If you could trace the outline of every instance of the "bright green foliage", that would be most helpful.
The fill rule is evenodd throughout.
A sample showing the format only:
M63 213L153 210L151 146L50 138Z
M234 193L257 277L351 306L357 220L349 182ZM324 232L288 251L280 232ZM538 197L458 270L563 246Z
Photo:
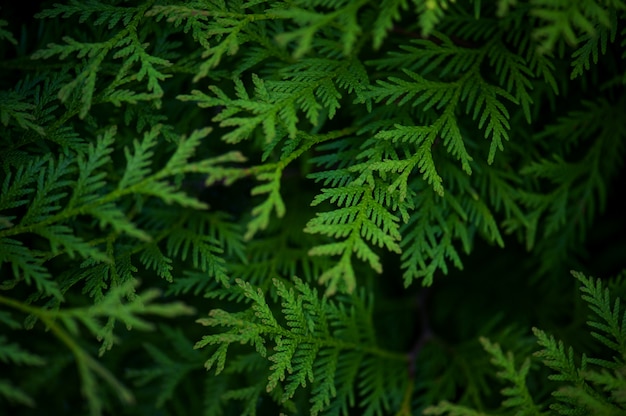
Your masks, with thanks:
M276 279L274 283L284 323L279 323L261 290L237 279L237 284L244 298L252 303L250 309L235 313L230 313L220 309L211 310L210 317L198 320L202 325L214 327L227 327L228 331L205 336L196 345L196 349L212 345L219 346L204 365L209 369L215 367L217 374L224 371L228 349L234 343L253 345L257 353L270 362L265 390L271 393L281 384L281 401L285 402L293 397L299 387L306 387L311 384L310 413L316 415L325 410L324 414L336 414L354 403L353 385L359 385L360 407L364 407L364 414L379 414L383 411L389 411L394 396L402 395L401 385L391 384L387 381L390 376L404 370L406 358L403 354L393 354L379 348L371 326L372 307L360 296L355 296L339 304L325 298L320 299L316 291L297 278L290 289L282 282Z
M346 237L343 241L336 243L330 243L314 247L309 251L310 255L341 255L339 263L324 273L319 278L320 282L328 284L327 294L333 294L340 283L345 283L345 291L352 292L356 286L356 280L350 256L354 252L358 258L367 262L378 273L382 273L382 266L378 256L365 242L363 237L376 245L397 253L402 252L397 242L401 239L398 225L399 219L388 211L384 205L397 205L396 199L393 194L389 192L385 194L373 184L362 184L357 181L347 186L325 189L312 202L313 207L327 200L341 206L337 210L320 213L308 222L305 232L317 233L336 238ZM408 216L405 208L401 214Z
M0 414L177 415L334 415L625 414L626 315L618 297L626 297L623 189L626 134L626 2L621 0L87 0L3 3L0 16ZM582 287L582 302L565 276L571 268ZM608 280L597 281L584 276L594 272ZM586 329L587 304L593 315Z

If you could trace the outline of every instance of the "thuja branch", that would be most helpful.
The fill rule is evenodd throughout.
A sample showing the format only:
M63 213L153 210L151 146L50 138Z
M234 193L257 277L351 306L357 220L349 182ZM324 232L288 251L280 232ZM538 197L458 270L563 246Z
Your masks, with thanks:
M217 309L211 311L208 318L199 319L198 323L207 326L213 326L217 324L222 324L226 321L229 321L229 326L239 328L243 331L250 331L252 326L254 326L254 331L262 334L264 338L280 341L287 339L293 340L294 345L299 345L304 344L315 345L321 348L331 348L341 350L350 350L359 351L385 359L404 362L408 362L409 358L406 354L387 350L374 345L367 345L362 343L345 341L337 338L329 337L317 337L309 335L299 335L291 329L287 329L280 326L266 325L256 324L252 325L250 321L243 319L235 319L234 315L222 310ZM195 346L198 348L214 342L218 337L222 343L232 339L228 336L214 335L207 335Z
M286 209L280 190L283 171L292 162L300 157L316 145L350 135L358 130L353 127L332 131L325 134L314 135L298 132L293 141L294 145L286 144L296 149L283 155L281 159L275 162L244 168L227 169L216 172L206 180L206 185L208 186L218 181L228 184L245 177L253 176L261 183L251 190L252 195L268 194L266 199L252 210L253 217L248 224L244 239L249 240L259 231L265 229L268 225L273 211L279 219L285 215Z
M231 344L247 344L253 346L258 354L273 363L270 367L271 373L266 389L271 392L280 381L284 381L288 397L292 396L298 387L309 379L318 382L335 384L334 376L341 357L351 357L346 365L352 369L347 372L355 375L361 371L379 381L380 373L371 374L362 369L364 362L371 360L386 367L400 367L408 362L408 355L389 351L378 346L371 317L373 311L364 293L359 296L355 295L339 303L324 297L320 299L315 289L299 279L294 278L294 285L289 284L277 279L273 281L282 309L282 317L285 323L279 322L272 308L266 301L263 290L239 279L236 280L236 286L243 296L253 302L249 310L233 313L218 309L211 311L209 317L197 321L205 326L227 328L224 332L206 335L196 344L196 349L214 345L218 348L205 364L207 368L215 367L218 374L225 368L227 351ZM319 373L319 366L328 367L326 371Z
M304 139L304 143L297 149L289 153L283 158L277 162L255 166L247 169L245 173L254 174L264 172L268 172L276 170L283 170L292 162L297 159L313 147L319 144L334 140L343 137L349 136L359 130L355 127L351 127L329 132L325 134L316 135L312 135L302 132L298 132L298 135Z
M168 202L175 201L184 206L190 206L197 209L206 209L207 205L178 191L170 185L163 182L164 179L183 173L201 173L210 174L218 169L214 165L221 162L243 161L240 152L232 152L215 158L194 163L185 164L179 167L170 169L167 167L156 173L147 177L132 185L114 190L89 203L67 208L38 222L25 225L19 225L0 231L0 237L8 237L25 233L33 232L50 225L63 222L80 215L92 214L98 216L99 208L118 200L129 195L146 194L150 195L155 194ZM145 232L136 228L125 220L124 231L128 232L135 237L145 241L150 241L151 237ZM113 221L113 226L117 224ZM120 211L119 215L123 215Z
M208 18L240 19L250 22L265 20L283 19L277 14L269 12L267 13L249 13L251 14L233 12L218 10L204 10L175 5L177 6L168 6L158 5L151 8L145 15L150 16L165 15L176 16L176 18L186 17L191 18L203 17Z
M38 318L56 337L60 341L71 351L75 359L82 382L82 389L83 394L88 400L91 415L97 415L101 414L102 408L102 404L96 392L96 381L93 374L96 374L112 387L123 403L132 404L135 400L132 393L108 370L101 364L87 353L61 325L55 320L58 316L63 315L63 312L57 312L31 306L7 297L0 296L0 303Z

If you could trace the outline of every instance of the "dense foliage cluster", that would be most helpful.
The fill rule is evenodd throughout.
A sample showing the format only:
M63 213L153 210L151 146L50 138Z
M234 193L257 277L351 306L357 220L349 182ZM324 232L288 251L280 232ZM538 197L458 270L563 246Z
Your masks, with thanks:
M626 1L620 0L62 0L3 3L0 18L0 413L15 415L405 415L626 415L626 312L621 300L626 294L626 205L623 201L626 138Z

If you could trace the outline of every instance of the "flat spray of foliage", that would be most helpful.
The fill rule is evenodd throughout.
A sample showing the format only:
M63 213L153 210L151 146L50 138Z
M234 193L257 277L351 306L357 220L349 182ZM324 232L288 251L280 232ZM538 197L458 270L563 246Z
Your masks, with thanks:
M0 414L15 415L495 415L626 415L626 313L620 297L626 295L624 197L626 123L626 0L60 0L3 3L0 13Z

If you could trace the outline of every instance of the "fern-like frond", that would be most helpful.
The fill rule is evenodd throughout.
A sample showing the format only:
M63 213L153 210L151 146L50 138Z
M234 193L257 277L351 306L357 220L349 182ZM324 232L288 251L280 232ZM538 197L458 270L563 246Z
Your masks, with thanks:
M313 59L287 67L282 72L282 81L268 80L253 74L254 95L250 95L242 80L235 79L234 83L236 99L231 98L217 86L209 86L212 96L194 89L190 95L182 95L177 97L183 101L195 101L201 107L221 107L220 112L212 119L222 126L236 128L223 136L223 140L232 143L237 143L250 137L257 128L262 129L266 143L270 143L287 135L290 139L294 139L301 125L298 113L303 112L310 125L317 126L320 122L320 115L323 109L329 119L333 117L340 106L341 95L336 87L355 93L358 96L362 95L367 85L367 79L361 66L355 61L347 60Z
M387 32L393 27L394 21L400 20L403 11L407 11L409 4L408 0L383 0L380 4L376 20L372 28L373 44L374 48L377 49L381 46L383 41L387 35Z
M62 299L62 295L56 283L51 278L50 274L44 265L45 259L42 253L31 249L26 246L19 240L8 238L0 238L0 267L5 270L10 269L11 274L6 273L8 277L12 275L12 279L8 281L3 278L3 285L11 287L23 280L28 284L34 283L38 291L47 295L52 296L58 299Z
M563 240L557 245L553 245L545 252L561 256L566 253L570 244L567 240L583 238L589 225L598 212L602 212L607 198L604 179L612 175L621 162L621 158L625 149L622 140L626 135L626 126L613 110L622 111L623 101L610 106L607 102L586 102L584 111L573 111L567 116L560 119L555 125L547 127L537 138L562 137L566 155L575 146L588 146L582 158L571 160L566 159L562 156L540 159L529 163L520 171L525 175L529 174L547 181L547 187L539 191L530 191L524 190L520 192L520 202L528 211L528 218L536 218L544 232L544 237ZM594 137L593 143L586 144L583 138ZM553 251L558 247L562 247L559 252Z
M616 38L616 24L615 17L612 15L610 27L601 26L597 28L597 33L593 35L588 34L582 37L582 45L575 50L572 54L572 63L571 61L572 70L570 78L575 79L581 76L590 69L592 62L597 65L600 54L606 54L607 48L609 42L613 43Z
M509 140L510 122L509 124L510 115L502 98L512 102L518 101L509 93L503 89L485 82L480 76L472 79L465 85L467 89L463 93L467 95L467 109L468 113L473 109L472 118L478 121L478 126L481 130L484 126L484 134L486 138L490 137L491 141L489 152L487 159L489 163L493 163L495 156L497 150L504 151L503 142ZM474 87L470 87L471 83L475 83Z
M574 304L556 270L570 262L588 261L584 267L614 269L623 248L616 236L623 222L609 204L617 200L626 147L624 81L626 0L146 0L56 0L41 6L37 22L28 21L17 3L1 7L13 18L0 17L0 232L0 409L16 413L237 415L308 414L315 416L444 414L449 415L626 415L626 320L624 279L607 284L574 272L583 300ZM533 357L527 346L529 321L559 329L565 340L535 328L539 351ZM119 380L126 371L134 385L132 391ZM210 312L204 319L191 318L199 307ZM582 333L587 306L589 333ZM515 249L523 241L531 256Z
M518 370L515 363L515 359L511 351L505 355L502 351L500 345L492 342L486 338L481 337L480 341L484 348L492 357L492 362L495 366L499 367L501 371L497 373L498 377L513 385L505 388L500 392L507 398L501 403L505 407L517 409L516 415L521 416L529 416L533 415L538 416L542 415L540 409L535 403L529 392L526 382L526 378L530 367L530 359L526 359Z
M572 348L565 349L564 343L538 329L532 328L542 349L535 354L550 368L557 373L549 377L564 384L562 388L552 394L560 401L550 406L561 414L576 414L619 415L625 411L623 399L609 400L600 394L596 386L615 392L623 388L622 375L625 352L624 343L624 314L620 312L621 300L617 299L612 307L608 289L604 289L600 281L589 278L579 272L571 272L581 284L582 297L597 317L587 322L595 331L591 334L604 345L612 349L620 355L611 362L590 358L583 354L578 365ZM593 366L603 367L602 371L593 370Z
M97 303L86 310L82 308L64 309L54 312L52 316L62 322L71 334L76 335L79 323L83 325L96 337L101 337L109 331L99 322L100 317L112 318L125 324L127 329L152 330L155 326L140 315L154 315L171 317L193 313L193 309L180 302L161 305L153 302L161 296L159 290L151 290L138 294L134 294L134 287L138 285L136 281L129 280L118 286L113 288ZM125 297L128 301L124 302Z
M368 163L371 169L383 173L392 172L400 175L390 186L390 190L397 187L400 192L402 198L406 198L409 176L414 169L418 170L423 176L424 180L432 187L438 195L443 196L445 191L442 178L437 170L432 152L432 148L436 141L442 140L451 153L456 157L460 159L464 169L467 173L471 173L470 163L472 159L465 147L457 121L453 114L453 107L448 107L444 114L429 126L408 126L396 124L393 128L384 130L376 134L375 138L396 142L404 142L409 143L416 148L407 159L396 160L390 159Z
M59 97L63 101L69 101L73 93L78 96L81 104L80 115L84 118L91 107L96 85L97 73L111 46L106 43L81 43L69 37L64 37L65 45L50 44L46 50L40 50L32 55L33 59L43 59L58 55L62 59L71 54L77 53L79 58L86 56L90 58L85 64L79 67L74 79L65 85L59 92Z
M99 191L106 186L106 173L101 171L95 172L111 162L110 154L114 143L115 133L115 129L108 129L102 136L97 139L95 146L90 143L87 155L77 154L77 162L79 175L77 179L70 199L68 203L68 208L94 202L100 195Z
M136 29L151 4L146 3L137 7L119 7L106 4L96 0L91 0L85 5L78 1L73 1L66 5L56 3L53 8L44 10L36 16L40 18L54 18L59 15L65 16L80 15L81 22L93 15L97 15L96 24L109 23L109 30L122 22L123 26L108 39L100 42L86 42L67 36L63 37L64 44L50 43L46 49L40 49L30 56L34 59L47 59L57 56L61 61L73 55L83 63L77 66L77 72L73 80L63 86L58 93L59 98L65 102L79 101L79 117L84 118L91 107L97 90L97 79L103 63L108 55L113 51L113 58L123 58L124 63L113 85L117 86L130 81L140 81L147 77L147 91L157 97L162 96L162 89L159 82L168 76L159 70L170 65L169 61L149 54L146 50L147 45L140 42ZM111 89L108 92L111 98L107 99L118 104L123 101L142 100L148 98L144 95L137 95L127 91ZM128 79L124 79L135 62L140 62L140 68Z
M112 289L97 304L86 307L69 308L53 310L31 306L0 295L0 303L11 308L30 314L39 319L64 344L68 347L74 356L82 384L82 392L88 401L90 414L95 415L101 414L103 405L102 398L98 393L98 376L112 388L123 402L128 403L133 402L133 397L129 390L120 383L111 373L89 354L75 340L81 324L94 336L99 338L111 333L106 324L102 324L101 319L105 318L118 320L126 324L128 329L150 330L154 327L143 315L151 315L171 317L192 313L192 309L180 302L175 302L167 304L160 304L153 302L161 296L158 290L149 290L139 294L134 294L134 289L137 285L137 281L129 280L124 283Z
M287 45L293 41L297 44L293 52L294 58L301 58L313 48L313 40L318 32L326 28L339 29L338 43L344 55L350 55L357 41L358 37L363 31L359 23L359 12L368 1L361 0L347 2L339 2L328 4L326 13L316 10L314 6L302 1L298 2L302 7L294 6L283 8L275 8L271 12L280 18L294 22L300 28L279 34L275 39L282 45Z
M490 65L494 68L499 77L498 82L510 95L505 96L511 101L520 105L528 123L531 123L531 105L534 104L529 91L533 88L533 79L535 75L522 55L509 50L503 42L493 42L490 46L487 53ZM507 119L509 118L507 113Z
M209 236L202 235L191 229L179 229L178 232L173 233L168 239L167 249L171 256L180 256L183 261L190 257L195 268L208 273L222 283L227 284L228 280L223 264L223 260L219 255L223 251L217 242Z
M42 136L45 135L45 130L41 125L37 124L33 111L36 108L34 104L23 102L18 94L5 91L0 91L0 123L6 127L11 123L15 123L20 127L24 129L32 129Z
M326 201L336 204L339 208L332 211L319 213L306 224L305 232L324 235L340 241L316 246L309 251L309 255L340 256L338 263L320 276L319 280L327 285L327 294L331 294L339 289L351 292L356 288L356 278L352 262L353 253L360 259L367 262L378 273L382 273L382 265L378 256L366 242L371 242L374 246L383 247L392 252L401 253L400 246L399 218L390 212L391 209L398 209L398 198L385 192L377 186L355 183L344 186L326 189L313 200L312 205L318 205ZM400 205L400 213L405 218L408 206Z
M152 230L155 236L152 240L131 249L132 254L139 253L139 260L149 270L155 270L157 274L170 282L167 292L175 294L192 292L196 294L206 292L208 287L212 287L217 283L227 286L230 280L223 255L225 245L230 254L239 253L243 254L243 248L239 247L242 237L230 235L229 227L233 225L225 222L222 215L188 209L182 209L176 214L162 207L158 209L151 209L146 212L144 227ZM191 266L180 275L173 276L174 265L179 261L185 262Z
M393 142L409 142L419 146L413 157L407 161L405 166L397 167L398 171L409 171L417 165L427 181L433 185L439 194L443 194L442 180L434 165L431 148L435 141L443 140L448 152L458 159L466 172L471 173L470 163L473 159L468 152L458 120L462 109L461 103L465 102L465 112L477 121L477 126L491 142L488 158L489 163L493 163L497 149L503 150L503 142L509 139L510 117L506 102L521 103L528 119L531 100L527 91L530 87L528 78L529 72L521 62L517 62L518 57L499 44L491 42L479 49L461 48L444 35L438 34L436 39L414 41L412 47L402 47L405 51L371 62L380 68L392 67L401 61L411 69L402 69L408 79L389 77L387 81L379 79L376 86L371 87L367 96L375 102L384 102L400 106L419 107L421 114L436 114L428 120L429 124L418 126L397 125L380 131L377 136ZM481 74L481 64L484 60L490 62L500 74L501 84L506 79L505 89L486 81ZM424 76L438 70L436 74ZM517 95L512 95L509 90Z
M624 346L614 340L623 336L624 313L621 313L621 301L618 297L613 305L611 295L600 280L586 277L583 273L572 271L573 276L581 283L580 288L583 300L588 304L594 315L588 323L591 328L598 331L591 334L601 343L620 355L610 360L600 360L577 354L572 347L567 348L563 342L534 327L533 332L541 349L534 354L554 373L547 377L555 382L551 395L553 399L543 403L549 407L549 411L541 411L543 405L537 403L531 394L533 385L526 381L530 368L531 357L526 358L519 369L516 367L515 358L511 352L506 354L502 352L500 345L481 336L480 340L484 348L492 357L492 361L500 370L495 376L512 385L500 391L505 398L500 409L496 414L537 415L555 414L560 415L598 415L617 416L623 414L626 409L626 401L623 394L626 390L626 374L623 359ZM469 407L457 405L445 401L435 406L429 406L424 413L431 415L476 415L483 414Z
M505 219L500 226L508 233L519 230L523 233L522 239L526 241L527 248L530 250L534 239L533 236L536 229L532 229L532 223L527 218L524 210L519 201L519 191L522 180L517 173L510 169L499 167L484 165L480 167L481 175L476 175L474 179L478 181L476 185L477 191L482 195L488 195L490 204L494 211L499 212L504 212Z
M47 9L41 12L36 16L39 18L57 18L59 17L68 18L74 15L78 15L80 24L88 20L95 25L107 24L107 28L111 29L120 23L124 26L128 25L131 21L134 15L135 10L131 8L115 6L95 0L80 1L78 0L70 0L68 4L54 4L53 8ZM96 19L90 19L91 15L96 16Z
M134 154L125 148L125 154L127 161L126 168L122 177L118 184L118 188L121 189L137 184L152 172L148 169L150 161L154 154L152 148L156 145L159 132L157 125L152 130L145 134L142 141L134 140Z
M373 330L363 331L362 328L369 328L368 317L371 313L371 309L360 296L354 295L341 304L318 296L316 291L297 278L292 287L275 278L274 282L281 306L281 322L275 317L261 290L238 279L237 284L245 297L252 303L249 309L235 314L220 310L213 310L208 317L198 321L206 326L227 328L225 332L205 336L196 345L196 349L215 344L218 348L206 364L208 369L215 366L217 373L222 371L226 362L226 353L232 343L252 344L258 353L272 363L266 388L269 393L282 386L281 401L292 398L300 386L313 384L312 415L325 409L333 393L339 395L332 400L342 408L353 405L353 393L348 384L338 384L339 381L346 381L345 371L351 374L350 379L360 376L368 386L377 383L387 384L380 378L388 377L382 373L370 374L363 360L370 355L377 365L386 365L388 370L397 365L402 366L405 357L384 351L377 347ZM376 413L382 397L373 394L371 400L361 405L366 412ZM325 372L332 369L337 371Z
M584 373L587 367L587 357L583 354L579 365L575 359L574 352L572 346L566 349L562 341L558 341L552 336L537 328L533 328L533 332L537 339L538 344L543 348L534 354L541 359L544 364L556 373L549 376L550 379L565 383L567 387L562 389L554 395L560 402L552 405L551 408L558 411L562 414L570 414L573 410L582 406L584 401L588 404L596 402L592 388L588 384L584 377Z
M596 27L600 25L607 27L611 27L611 12L626 9L626 4L622 1L616 1L608 8L596 1L586 1L578 2L558 1L538 0L533 3L531 14L539 18L545 24L535 30L534 36L541 39L540 52L550 52L562 39L571 45L575 45L579 42L581 35L596 36Z
M452 262L459 270L463 268L459 252L454 244L454 239L460 239L463 244L464 251L468 252L471 246L467 227L463 223L467 220L466 214L453 198L440 199L431 188L426 188L416 187L417 194L414 199L415 209L409 220L400 230L403 237L401 245L403 251L401 257L404 282L406 287L415 279L422 279L422 284L428 286L432 284L435 273L440 269L445 275L448 271L448 262ZM448 203L452 207L447 207Z
M600 389L608 393L610 392L612 398L618 409L613 408L609 409L616 414L626 409L626 401L625 397L626 389L626 385L625 368L622 366L611 372L606 370L604 370L597 372L589 372L586 374L586 378Z
M251 192L251 195L268 194L266 199L252 210L253 219L247 224L247 231L244 237L247 240L251 239L254 234L260 230L267 228L272 211L275 211L278 218L282 218L285 214L286 208L280 193L280 180L283 169L276 169L274 172L260 173L257 178L268 182L254 187Z
M177 28L181 27L184 33L190 32L197 43L204 49L198 54L202 61L194 69L194 82L207 77L225 56L232 56L238 53L242 45L251 43L248 47L253 47L252 39L259 41L259 29L264 27L264 22L280 18L272 9L261 11L254 9L254 2L228 4L221 2L211 2L197 1L184 4L162 5L154 5L147 11L146 16L154 18L157 22L165 18Z
M551 379L562 381L571 382L578 385L583 385L585 382L579 370L585 371L587 363L587 358L583 355L580 364L575 362L574 353L572 346L566 349L562 341L556 340L553 336L546 334L546 332L537 328L533 328L533 332L536 337L538 343L543 349L537 352L536 356L540 358L548 367L554 370L557 374L552 375Z
M620 366L626 362L626 311L620 311L623 307L620 298L616 298L612 304L609 289L604 287L600 280L587 277L580 272L572 271L573 276L582 284L580 290L582 294L582 298L588 305L595 316L587 322L594 330L591 334L603 344L619 354L621 358L620 362L612 364Z
M417 1L413 0L417 7L416 10L419 16L419 25L421 29L422 36L427 36L432 33L439 22L441 21L450 5L454 3L454 0L447 0Z
M179 147L161 169L154 166L152 150L158 141L160 130L158 126L144 134L143 141L135 141L133 154L126 149L127 164L116 187L103 185L112 161L111 156L116 130L108 129L85 154L71 154L56 160L49 158L34 159L14 172L9 171L2 184L3 193L0 197L0 212L16 213L15 209L28 205L21 216L7 215L8 226L0 230L0 264L10 266L15 281L24 280L28 283L33 283L44 293L61 298L59 290L50 279L44 263L48 260L26 246L20 240L25 233L34 233L48 241L53 255L67 254L71 257L77 255L96 262L110 262L112 253L105 254L101 250L102 241L96 243L90 233L74 229L69 225L70 219L87 215L93 218L104 228L110 227L117 232L148 242L152 239L148 232L139 228L120 207L121 201L131 196L153 196L166 203L176 203L182 206L204 209L206 204L180 190L179 185L172 184L172 178L185 173L202 174L211 177L211 172L220 175L218 165L242 160L238 152L196 162L190 161L201 141L208 133L207 129L194 132L187 138L179 138ZM227 280L223 269L219 245L212 237L182 231L168 243L168 256L179 256L184 260L189 256L194 266L223 282ZM154 245L151 258L147 252L141 255L142 262L149 267L158 267L164 277L168 278L168 261Z
M35 283L36 287L46 294L61 298L61 295L55 283L49 280L50 275L44 265L45 259L42 253L27 246L20 240L3 236L0 240L0 266L6 271L9 267L12 273L13 283L4 280L3 284L14 284L22 280ZM29 204L38 187L40 199L44 199L43 181L37 186L37 178L46 178L39 173L46 173L45 165L49 162L48 158L32 159L28 165L22 165L13 175L8 171L2 186L2 192L0 196L0 212L13 212L10 210ZM7 233L11 232L15 226L14 222L19 218L15 215L10 215L5 218L5 223L0 232ZM27 212L33 213L34 211L30 205ZM7 272L5 279L12 275Z
M14 173L7 169L4 173L6 175L2 185L2 193L0 193L0 210L5 211L25 205L29 203L30 199L24 196L30 196L34 191L36 177L35 172L41 171L48 161L47 157L29 159L28 163L20 166ZM16 216L7 217L9 221L14 220Z
M480 49L465 48L457 45L447 36L440 32L436 32L426 39L412 39L408 42L399 46L400 51L389 51L387 55L381 58L367 62L378 69L389 69L399 67L403 68L403 72L408 71L415 74L419 69L419 74L426 76L434 73L442 78L452 75L456 75L465 72L471 67L480 63L484 55Z

